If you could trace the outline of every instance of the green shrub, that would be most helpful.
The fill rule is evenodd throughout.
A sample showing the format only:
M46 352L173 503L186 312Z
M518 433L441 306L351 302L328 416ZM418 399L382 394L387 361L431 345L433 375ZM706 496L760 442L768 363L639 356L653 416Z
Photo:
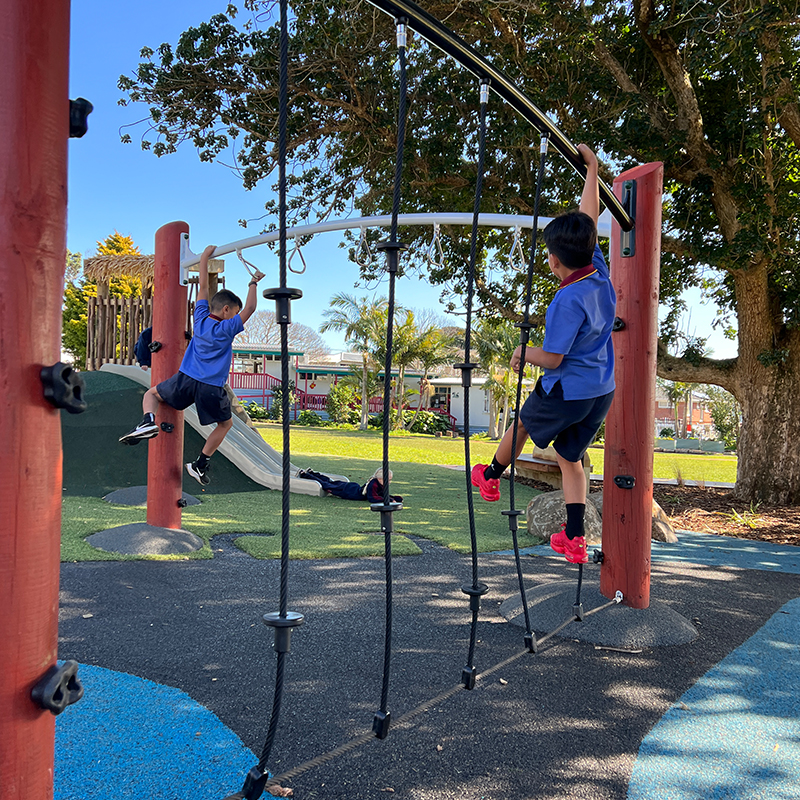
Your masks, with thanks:
M675 433L673 428L669 427L665 427L660 430L659 434L659 438L674 438Z
M358 402L355 390L351 387L339 382L331 388L327 398L326 409L330 418L334 423L354 425L360 422L360 411L354 407Z
M242 404L242 406L252 420L265 420L270 419L269 413L265 407L253 401L249 401Z
M294 423L298 425L313 426L324 426L324 421L317 413L312 410L303 410L298 416Z
M424 410L420 412L414 425L408 432L417 433L434 434L437 432L445 432L451 430L451 425L447 417L436 412ZM382 428L383 424L383 412L370 417L369 424L370 427ZM405 409L403 419L406 426L410 424L416 413L415 410ZM390 419L392 424L394 424L397 412L395 408L390 411Z

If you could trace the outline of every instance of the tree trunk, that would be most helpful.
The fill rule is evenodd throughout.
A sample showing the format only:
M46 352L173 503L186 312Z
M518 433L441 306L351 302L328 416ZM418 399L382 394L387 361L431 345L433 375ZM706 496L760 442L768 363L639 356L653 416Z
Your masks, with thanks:
M398 412L397 419L395 425L395 429L400 430L404 430L404 416L403 409L405 398L405 388L404 381L405 369L402 364L398 369L398 375L396 387L397 410Z
M722 360L699 358L691 362L668 355L663 345L659 344L658 375L668 380L718 385L732 393L741 406L742 418L738 448L738 464L735 496L747 502L777 505L800 504L800 349L800 329L787 330L781 319L770 306L767 269L757 266L732 273L735 285L739 334L739 353L736 359Z
M359 429L363 431L368 429L368 410L369 406L368 387L368 367L366 359L365 357L362 368L362 381L361 404L361 416Z
M488 434L491 439L497 439L501 438L498 430L499 412L497 408L497 403L493 393L489 391L489 429Z

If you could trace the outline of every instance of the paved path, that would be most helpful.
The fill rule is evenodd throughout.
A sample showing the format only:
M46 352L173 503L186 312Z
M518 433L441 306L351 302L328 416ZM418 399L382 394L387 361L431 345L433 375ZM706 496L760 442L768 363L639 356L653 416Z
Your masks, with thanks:
M518 592L512 560L504 553L481 556L481 579L489 585L479 623L476 663L479 673L491 672L470 692L462 690L403 724L404 714L458 684L468 645L468 610L460 586L470 580L469 559L422 540L423 556L394 559L395 625L390 709L395 721L386 741L373 740L324 765L302 773L290 783L298 798L441 800L522 800L576 797L589 800L800 797L800 757L796 754L800 593L790 554L758 552L734 567L731 551L703 545L701 540L661 559L654 548L652 596L694 622L700 636L689 644L621 653L570 639L552 639L535 655L524 653L521 628L505 623L498 605ZM259 617L277 606L279 564L254 560L217 538L215 558L209 561L63 564L59 656L81 661L88 697L57 718L57 800L223 798L241 788L242 777L261 749L272 699L274 664L270 634ZM290 609L303 612L308 622L293 635L283 710L270 765L276 773L290 769L369 730L379 700L383 644L383 562L379 559L291 562ZM528 586L574 578L574 568L554 558L526 557L523 562Z

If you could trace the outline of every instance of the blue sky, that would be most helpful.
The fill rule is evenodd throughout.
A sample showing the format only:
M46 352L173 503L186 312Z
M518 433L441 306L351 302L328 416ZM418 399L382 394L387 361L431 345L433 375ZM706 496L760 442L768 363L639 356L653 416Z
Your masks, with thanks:
M69 141L68 249L89 256L95 253L96 243L115 231L132 237L143 253L152 253L155 231L168 221L183 220L190 225L192 250L200 253L205 245L231 242L259 232L258 222L241 229L237 220L259 218L270 192L266 184L246 192L237 176L221 164L201 164L192 146L182 146L177 153L160 158L141 150L137 143L144 127L128 129L135 143L126 146L120 143L120 128L146 116L145 106L119 107L118 76L132 73L140 61L139 50L146 45L155 48L162 42L175 43L180 33L226 8L226 0L196 0L191 3L142 0L134 5L93 0L72 0L70 98L84 97L94 104L86 137ZM339 247L340 233L320 235L302 250L309 268L303 276L290 275L289 284L303 290L304 297L292 305L293 320L318 329L331 296L340 290L365 295L365 290L352 288L359 272ZM405 278L398 282L397 301L410 308L442 310L438 303L439 290L416 278ZM704 335L711 333L708 307L699 306L699 292L689 294L692 310L689 332ZM237 258L226 257L226 285L237 293L245 293L248 276ZM248 251L247 257L277 282L277 258L265 248ZM717 357L735 355L735 346L715 334L709 342ZM326 334L325 341L335 350L345 345L335 334ZM260 307L274 310L273 304L259 298ZM422 211L468 211L472 209L418 209Z

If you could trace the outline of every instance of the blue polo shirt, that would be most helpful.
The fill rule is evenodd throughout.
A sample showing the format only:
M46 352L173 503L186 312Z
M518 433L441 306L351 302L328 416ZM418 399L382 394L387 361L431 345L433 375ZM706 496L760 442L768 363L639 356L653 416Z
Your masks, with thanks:
M563 281L546 313L543 350L565 356L556 369L545 369L541 384L548 395L556 382L561 381L565 400L594 399L610 392L615 388L613 347L611 337L615 316L616 296L610 280L608 268L600 248L596 245L591 266L578 271Z
M198 300L195 306L194 317L194 334L187 348L180 368L181 372L199 381L217 386L224 386L230 370L232 355L232 344L235 336L245 329L239 313L227 320L221 320L211 315L208 300Z

